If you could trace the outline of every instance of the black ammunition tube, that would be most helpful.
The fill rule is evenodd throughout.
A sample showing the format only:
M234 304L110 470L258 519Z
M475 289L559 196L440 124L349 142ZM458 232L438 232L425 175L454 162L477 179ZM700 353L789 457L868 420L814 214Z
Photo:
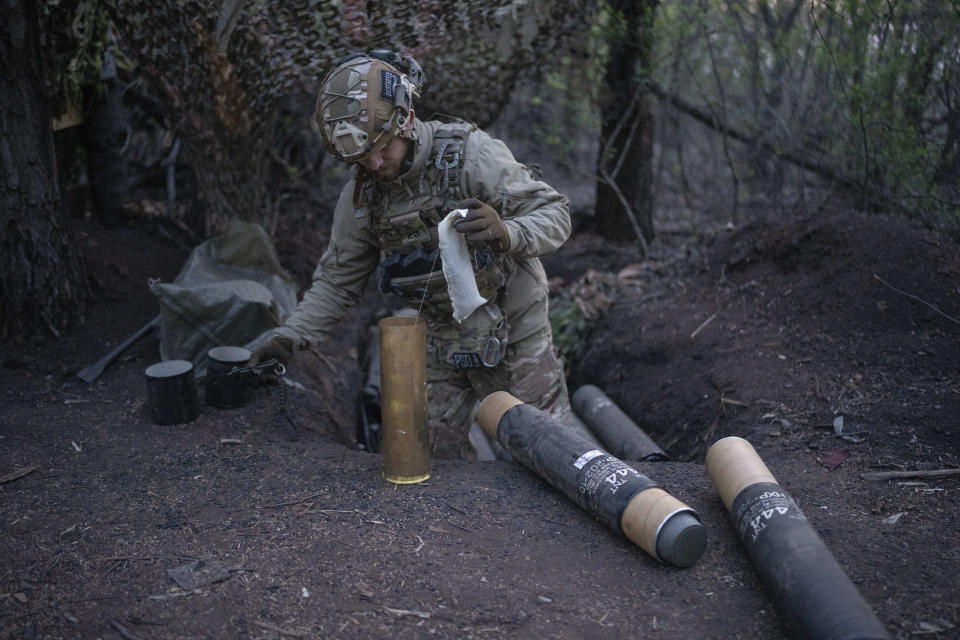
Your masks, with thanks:
M667 460L668 456L657 444L598 387L588 384L578 388L571 396L571 403L576 412L599 439L610 453L624 460L651 461Z
M749 442L741 438L729 437L717 441L706 454L706 468L730 515L735 529L751 560L769 591L780 616L793 637L814 640L889 640L890 636L787 491L777 482Z
M490 436L496 438L516 460L541 477L614 530L622 534L662 562L681 567L692 566L705 550L706 534L697 514L690 508L658 487L656 483L617 458L600 450L584 436L566 428L535 407L524 404L506 392L496 392L485 399L478 410L477 421Z

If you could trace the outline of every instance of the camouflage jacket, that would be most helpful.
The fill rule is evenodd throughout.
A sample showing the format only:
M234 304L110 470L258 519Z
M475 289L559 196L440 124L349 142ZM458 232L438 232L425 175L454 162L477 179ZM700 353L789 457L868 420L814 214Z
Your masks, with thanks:
M568 200L549 185L532 177L526 167L516 161L507 146L472 125L415 120L417 139L412 166L402 175L388 182L378 182L375 187L387 198L359 198L357 184L359 167L354 168L352 177L342 190L335 209L330 241L313 275L313 283L289 319L275 333L291 337L300 350L323 340L362 295L369 277L376 269L387 246L375 230L383 201L405 197L410 201L422 196L435 195L436 188L423 179L434 160L434 136L440 128L461 127L468 132L457 176L459 197L475 197L495 208L504 220L510 236L510 248L507 255L498 258L507 279L497 299L510 327L510 341L517 341L543 328L544 318L524 320L524 312L536 301L547 296L547 280L538 256L554 251L570 236ZM427 333L443 335L456 330L456 322L449 316L444 320L427 318Z

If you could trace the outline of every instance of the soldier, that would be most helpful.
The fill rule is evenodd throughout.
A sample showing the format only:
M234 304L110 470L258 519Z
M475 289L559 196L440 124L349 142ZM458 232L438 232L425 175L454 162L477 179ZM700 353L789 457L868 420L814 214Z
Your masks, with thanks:
M369 276L376 271L381 291L399 294L426 319L428 396L432 450L436 457L471 457L468 433L476 401L500 389L565 421L571 413L563 369L554 349L548 315L548 284L539 256L555 250L570 236L568 200L517 162L507 147L471 123L449 118L427 121L416 119L413 102L420 96L425 73L412 57L381 50L347 55L323 78L316 105L316 116L327 151L353 166L352 176L337 201L329 244L313 274L313 283L289 319L252 355L252 365L274 357L286 364L296 352L323 340L361 295ZM437 223L453 209L469 210L453 227L466 238L480 294L489 301L461 323L455 322L438 254Z

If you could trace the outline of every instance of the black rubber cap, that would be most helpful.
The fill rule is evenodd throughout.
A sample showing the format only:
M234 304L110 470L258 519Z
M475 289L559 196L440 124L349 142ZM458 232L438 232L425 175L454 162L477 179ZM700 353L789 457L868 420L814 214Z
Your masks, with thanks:
M674 514L662 525L657 537L656 548L658 557L664 562L682 568L691 567L700 557L706 548L706 530L694 514L688 511L681 511Z

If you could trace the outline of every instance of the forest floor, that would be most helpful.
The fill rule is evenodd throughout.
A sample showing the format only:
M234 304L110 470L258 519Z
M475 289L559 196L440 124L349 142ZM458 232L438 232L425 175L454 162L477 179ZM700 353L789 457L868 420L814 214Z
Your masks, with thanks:
M706 552L691 569L663 566L515 462L435 460L429 482L400 488L381 480L381 456L357 450L355 436L367 327L385 311L372 293L342 324L343 334L294 363L287 377L301 386L263 389L242 409L203 407L197 420L176 426L156 426L147 414L144 368L159 359L155 338L140 341L91 385L75 376L158 312L147 278L173 279L188 251L137 224L105 229L93 219L76 223L97 297L82 327L43 345L2 345L0 383L0 638L551 638L776 639L788 634L703 468L705 448L726 434L746 437L791 494L893 638L960 638L960 476L866 481L863 472L958 469L960 458L960 246L906 220L823 209L810 216L762 219L730 229L664 233L646 261L637 248L611 245L581 232L544 264L564 286L602 281L612 306L598 319L569 377L571 390L588 382L603 388L674 460L634 465L700 514L708 536ZM302 282L324 244L315 220L278 248Z

